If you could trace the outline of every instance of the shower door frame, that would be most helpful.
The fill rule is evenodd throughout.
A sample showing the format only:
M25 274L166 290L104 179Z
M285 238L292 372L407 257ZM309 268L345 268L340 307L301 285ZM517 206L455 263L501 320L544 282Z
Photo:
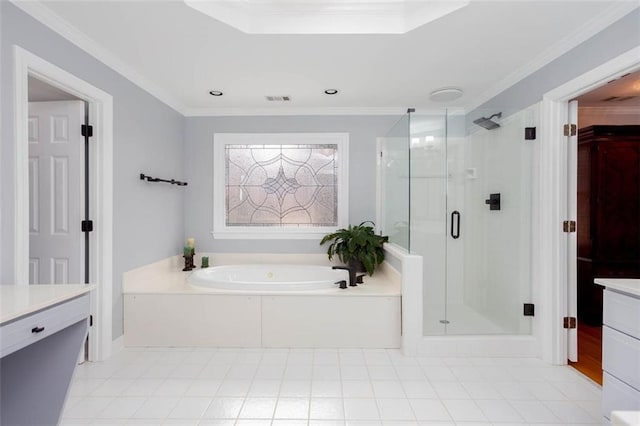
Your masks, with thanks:
M420 332L407 337L406 342L415 342L417 346L402 347L405 354L414 354L424 356L430 356L509 357L541 357L541 340L538 333L537 318L533 318L532 332L528 334L432 334L424 335L422 316L425 308L422 297L422 288L414 285L403 286L402 291L403 299L419 300L420 309L415 310L420 312L419 321L403 311L403 325L408 322L412 325L406 329L411 332ZM452 115L458 112L469 112L455 108L447 108L446 117L447 123ZM540 298L536 288L532 288L533 303L537 303ZM445 234L449 239L449 206L446 211L447 224ZM532 181L537 180L535 165L532 169L533 174ZM446 142L448 145L450 133L448 129ZM403 282L406 271L402 270ZM418 281L424 283L422 275ZM418 280L412 277L406 281ZM424 273L429 270L425 266ZM447 197L450 195L447 188Z
M570 100L625 74L640 69L640 47L636 47L544 94L542 102L541 127L542 128L539 152L537 192L534 196L536 202L538 219L534 225L533 233L534 237L533 281L542 284L541 308L542 315L539 321L543 360L554 364L567 365L569 349L568 331L562 327L562 319L569 313L569 262L576 260L569 258L570 248L569 244L575 244L575 238L570 240L561 229L561 222L569 219L569 203L576 194L569 194L568 188L570 178L575 180L576 176L569 176L568 163L568 138L562 133L563 125L568 123L568 104Z

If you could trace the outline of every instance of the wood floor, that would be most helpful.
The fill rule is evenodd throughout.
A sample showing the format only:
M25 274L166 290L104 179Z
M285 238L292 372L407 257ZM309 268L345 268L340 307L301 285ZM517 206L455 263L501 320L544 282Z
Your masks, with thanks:
M569 362L570 365L597 383L602 385L602 326L591 326L579 321L578 324L578 362Z

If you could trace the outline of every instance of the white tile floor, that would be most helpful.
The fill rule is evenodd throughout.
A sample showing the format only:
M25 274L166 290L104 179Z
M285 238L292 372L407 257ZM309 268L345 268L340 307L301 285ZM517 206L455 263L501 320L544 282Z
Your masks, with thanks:
M62 425L119 425L142 424L150 425L291 426L342 426L485 425L601 424L601 389L569 367L550 366L537 359L493 358L407 358L397 350L341 350L215 349L150 348L141 350L123 350L104 363L87 363L78 367L63 416Z

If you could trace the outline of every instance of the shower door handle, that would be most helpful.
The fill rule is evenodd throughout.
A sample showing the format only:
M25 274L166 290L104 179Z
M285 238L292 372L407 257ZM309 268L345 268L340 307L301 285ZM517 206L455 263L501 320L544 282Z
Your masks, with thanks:
M450 232L453 239L458 239L460 236L460 212L456 210L451 213L451 228Z

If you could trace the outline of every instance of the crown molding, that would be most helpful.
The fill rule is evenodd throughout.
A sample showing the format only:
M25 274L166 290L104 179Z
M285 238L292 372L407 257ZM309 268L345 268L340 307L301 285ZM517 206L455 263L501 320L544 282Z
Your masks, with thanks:
M407 111L407 107L288 107L284 108L250 107L246 108L238 107L231 107L227 108L191 108L186 110L184 114L187 117L235 116L303 116L326 115L404 115Z
M638 8L638 3L634 1L623 0L616 3L610 7L602 14L595 18L588 21L573 33L562 39L533 60L511 74L481 94L472 102L464 106L467 111L472 111L545 66L614 23L634 10Z
M77 28L45 6L39 1L30 1L10 0L14 5L55 32L98 60L174 110L183 115L186 109L182 103L166 91L150 81L109 51L104 48Z

